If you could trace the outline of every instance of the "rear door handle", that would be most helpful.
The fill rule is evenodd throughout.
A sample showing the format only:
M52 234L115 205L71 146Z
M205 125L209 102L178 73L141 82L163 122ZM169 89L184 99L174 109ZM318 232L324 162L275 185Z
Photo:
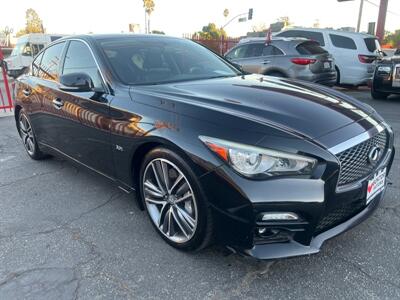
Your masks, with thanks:
M23 93L26 97L30 96L31 92L31 90L26 88L27 89L23 89L22 91Z
M60 98L54 98L52 102L54 107L59 110L63 107L64 103Z
M265 60L264 59L263 64L268 64L272 61L268 60Z

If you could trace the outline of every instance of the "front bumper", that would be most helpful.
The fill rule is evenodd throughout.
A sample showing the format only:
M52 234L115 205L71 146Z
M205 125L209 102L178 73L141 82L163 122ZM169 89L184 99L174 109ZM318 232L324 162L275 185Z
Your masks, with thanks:
M272 259L285 258L297 256L314 254L319 252L323 243L328 240L340 234L345 232L359 224L371 216L378 207L384 196L385 191L383 191L372 200L366 208L346 221L336 226L313 237L309 245L302 244L292 239L287 242L283 243L266 244L256 245L250 249L234 249L241 254L248 255L258 259Z
M285 178L273 180L261 181L247 180L239 176L226 166L221 167L201 178L202 183L214 214L216 224L218 241L228 246L239 253L261 259L271 259L311 254L319 252L322 245L325 241L359 224L371 215L378 206L384 196L384 192L379 193L367 206L366 201L367 185L369 177L364 179L360 185L350 190L342 191L336 191L336 185L339 174L333 173L326 180L314 179ZM262 212L293 212L300 216L300 220L283 222L262 222L259 217ZM392 164L395 151L392 147L386 158L377 166L373 173L386 167L388 175ZM267 228L266 235L260 233L259 228Z
M315 83L320 84L331 87L335 85L337 81L337 75L336 71L332 71L330 72L325 72L314 74L316 73L311 73L307 75L295 75L295 78L298 79L308 81Z
M395 79L394 74L390 73L384 74L377 72L374 76L372 83L374 91L392 94L400 94L400 81L399 79Z

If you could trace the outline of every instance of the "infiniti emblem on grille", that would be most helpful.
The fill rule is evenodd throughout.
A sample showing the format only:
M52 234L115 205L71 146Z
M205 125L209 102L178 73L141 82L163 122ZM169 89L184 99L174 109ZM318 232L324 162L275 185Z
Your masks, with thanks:
M375 165L378 161L381 156L382 149L380 147L376 146L370 150L370 151L368 155L368 160L371 165Z

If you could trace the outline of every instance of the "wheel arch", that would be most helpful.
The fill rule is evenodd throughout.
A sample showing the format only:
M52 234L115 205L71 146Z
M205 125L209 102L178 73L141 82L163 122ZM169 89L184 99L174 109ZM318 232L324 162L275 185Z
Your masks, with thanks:
M289 78L289 76L286 72L281 69L277 68L272 68L265 70L263 73L263 75L267 75L267 76L271 74L276 73L282 74L284 78Z
M144 204L140 196L140 170L144 159L147 154L152 150L159 147L162 147L173 151L183 158L190 166L195 173L197 168L195 163L188 153L179 146L164 138L155 137L150 140L142 143L132 151L131 158L130 162L131 170L130 178L137 195L136 200L140 208L140 209L144 210Z

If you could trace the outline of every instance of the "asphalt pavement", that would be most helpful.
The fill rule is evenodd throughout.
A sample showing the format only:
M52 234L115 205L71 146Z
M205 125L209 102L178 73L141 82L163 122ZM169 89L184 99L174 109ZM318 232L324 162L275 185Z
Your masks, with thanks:
M132 195L125 194L105 179L57 158L37 162L29 159L18 136L12 117L1 117L0 122L0 299L138 299L142 298L161 299L258 299L262 298L285 299L400 299L400 160L397 154L390 177L393 184L388 188L384 202L372 217L352 230L327 242L318 255L271 261L259 261L231 253L222 247L215 246L196 253L184 253L176 250L166 244L153 229L145 213L138 209ZM347 92L376 108L393 127L396 135L396 147L400 150L400 97L374 102L365 90Z

